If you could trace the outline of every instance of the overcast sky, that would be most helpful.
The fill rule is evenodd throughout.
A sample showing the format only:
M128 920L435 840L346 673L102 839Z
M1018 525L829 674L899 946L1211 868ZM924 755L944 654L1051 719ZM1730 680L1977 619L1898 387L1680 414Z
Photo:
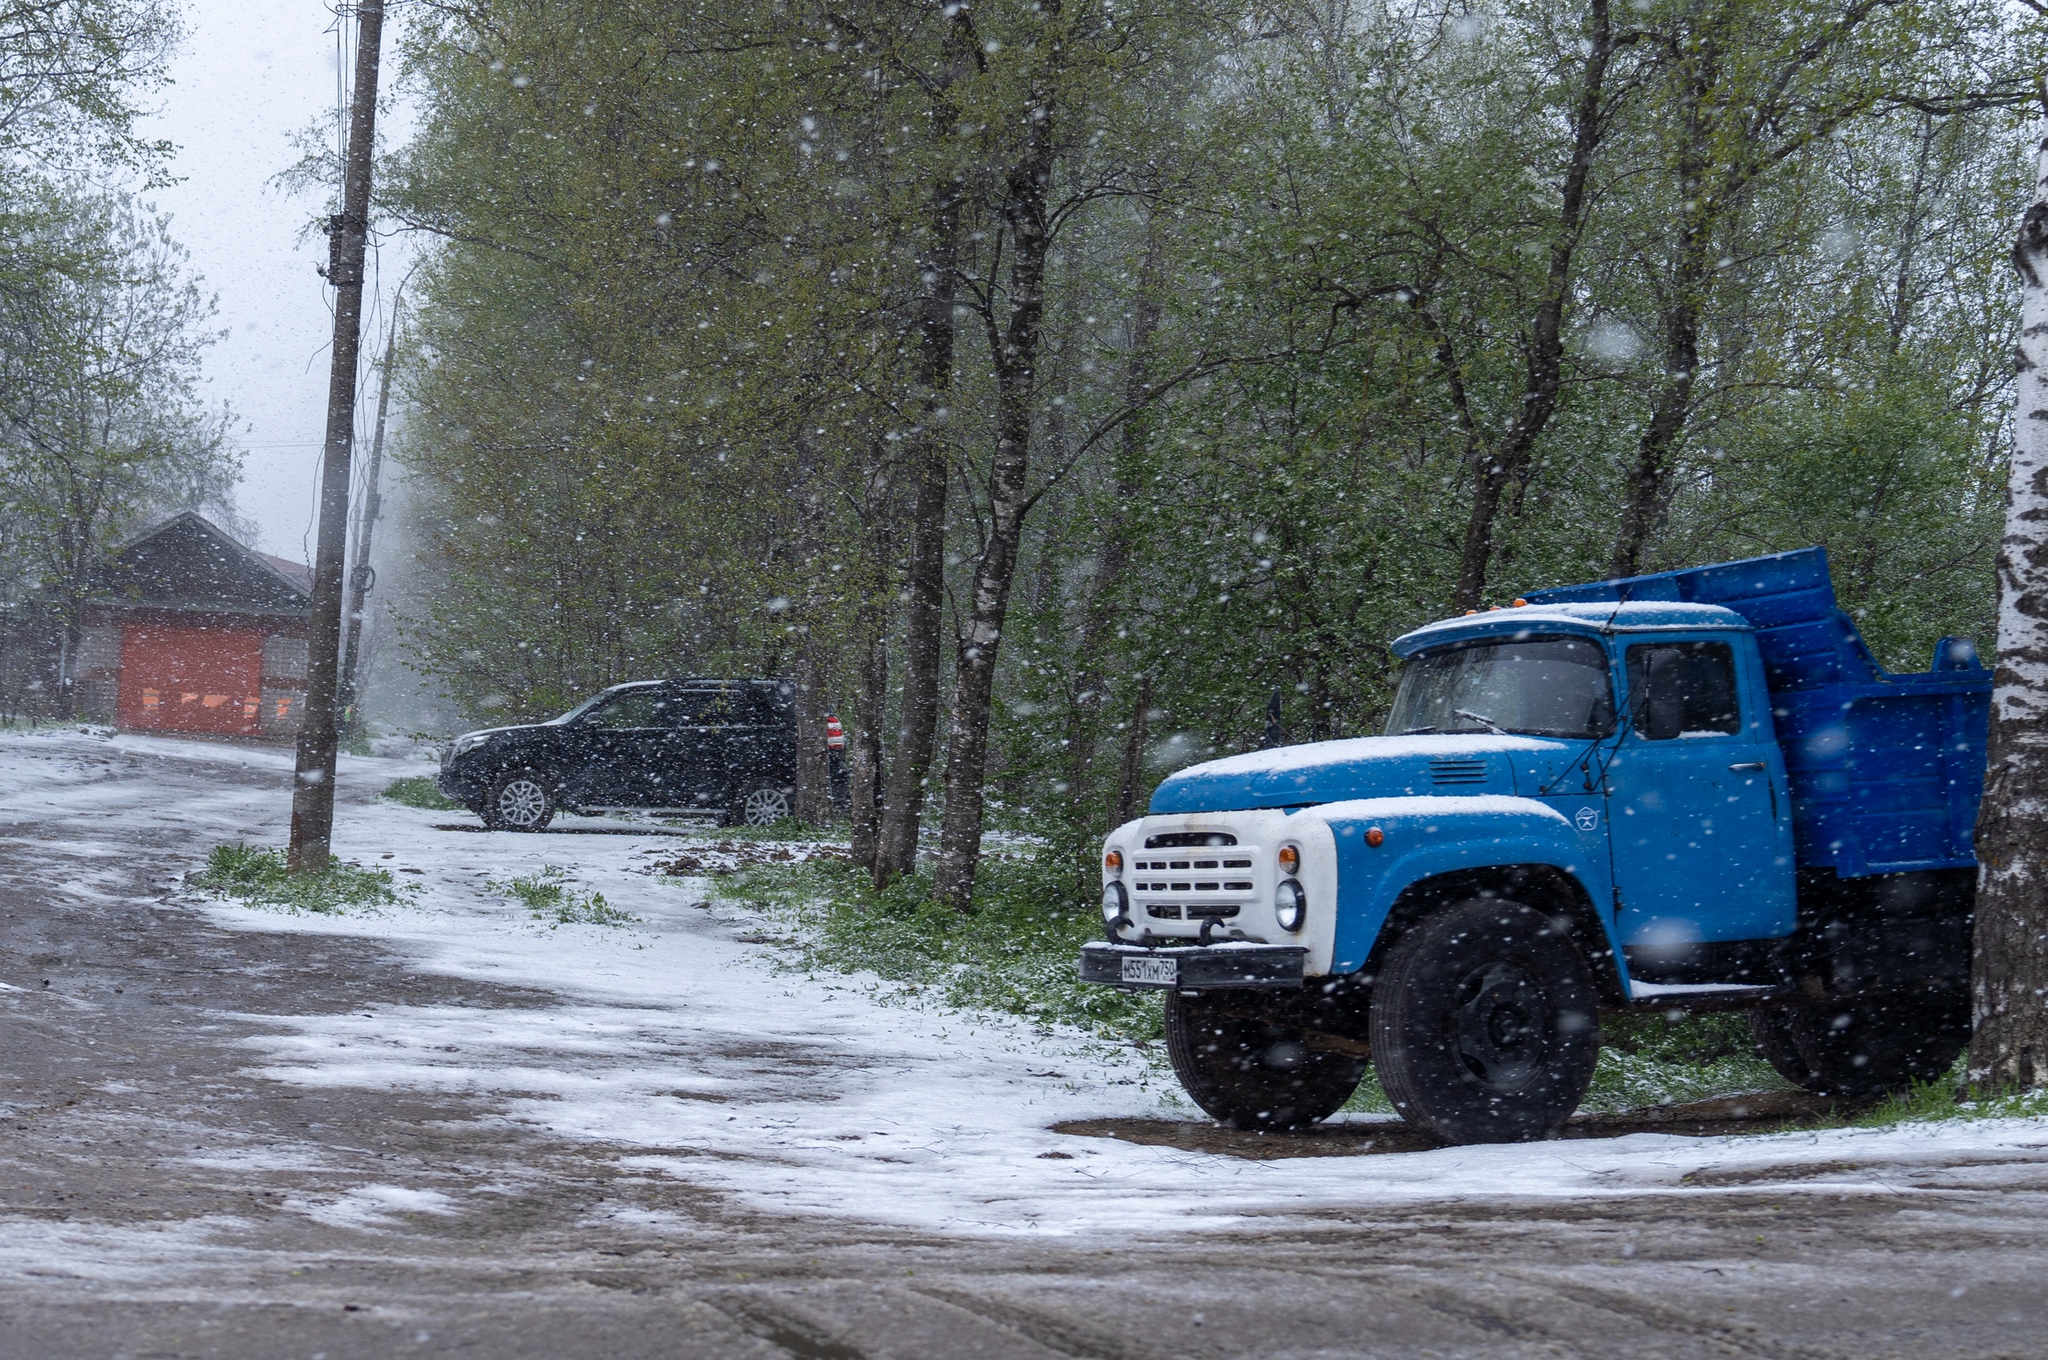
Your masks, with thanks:
M232 406L245 423L239 437L246 454L238 505L259 526L261 549L303 561L310 558L315 476L325 418L332 294L315 270L327 254L324 235L300 240L300 229L322 205L317 195L288 198L268 182L297 159L292 137L335 107L337 55L332 12L318 0L185 0L189 35L172 66L175 85L165 92L148 132L178 144L175 167L184 182L151 195L159 210L172 215L174 236L190 251L192 267L219 302L215 327L230 332L205 361L209 395ZM406 246L386 243L368 276L387 295L404 271ZM367 346L383 344L378 319L386 315L366 294ZM374 384L362 393L359 410L374 411ZM403 109L387 130L404 134ZM387 63L395 37L387 28Z

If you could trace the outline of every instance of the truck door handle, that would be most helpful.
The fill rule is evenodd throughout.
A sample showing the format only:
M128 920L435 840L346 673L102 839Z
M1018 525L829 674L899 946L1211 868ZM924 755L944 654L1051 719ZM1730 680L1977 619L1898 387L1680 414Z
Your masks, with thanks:
M1728 768L1731 772L1741 772L1748 771L1761 772L1767 770L1767 763L1762 761L1732 763Z

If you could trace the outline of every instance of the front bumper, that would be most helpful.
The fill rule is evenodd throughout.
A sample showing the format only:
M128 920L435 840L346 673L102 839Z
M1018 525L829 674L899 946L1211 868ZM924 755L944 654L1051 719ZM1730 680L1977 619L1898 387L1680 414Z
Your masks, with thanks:
M1092 941L1082 947L1079 963L1080 981L1134 989L1178 989L1183 991L1244 988L1297 989L1303 984L1308 949L1300 946L1229 943L1207 946L1152 948Z
M462 806L473 806L482 799L484 791L473 778L444 766L440 772L436 782L441 794Z

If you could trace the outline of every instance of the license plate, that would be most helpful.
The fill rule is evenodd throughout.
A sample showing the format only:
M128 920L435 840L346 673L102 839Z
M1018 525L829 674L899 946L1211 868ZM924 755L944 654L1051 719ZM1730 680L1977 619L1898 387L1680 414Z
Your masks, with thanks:
M1126 983L1149 985L1172 985L1178 981L1178 960L1173 958L1126 956L1121 959L1121 980Z

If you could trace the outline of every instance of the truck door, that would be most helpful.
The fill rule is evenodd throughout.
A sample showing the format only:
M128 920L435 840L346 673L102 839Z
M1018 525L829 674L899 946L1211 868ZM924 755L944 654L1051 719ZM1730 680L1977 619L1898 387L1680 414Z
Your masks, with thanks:
M1737 683L1744 670L1734 647L1727 641L1662 640L1629 645L1625 652L1630 722L1607 770L1610 843L1619 902L1618 932L1624 944L1679 954L1696 942L1776 938L1790 933L1796 923L1789 805L1769 724L1759 710L1765 701L1760 688Z

